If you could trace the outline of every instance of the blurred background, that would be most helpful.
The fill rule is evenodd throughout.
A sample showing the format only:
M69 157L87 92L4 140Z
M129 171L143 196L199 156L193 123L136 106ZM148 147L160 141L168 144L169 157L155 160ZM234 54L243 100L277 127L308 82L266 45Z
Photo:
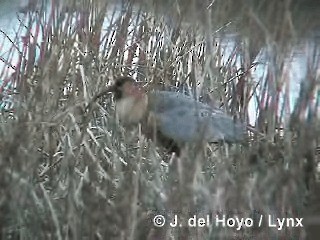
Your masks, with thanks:
M0 3L0 224L1 239L236 239L317 239L320 224L319 153L319 112L320 94L319 83L320 3L315 0L238 0L198 1L194 0L160 1L45 0L11 1L5 0ZM126 132L116 121L112 97L106 96L93 104L89 104L91 99L113 82L114 78L123 75L130 75L151 88L181 91L215 108L219 108L248 125L248 138L244 144L226 145L207 145L203 154L194 146L187 150L178 160L139 134L138 128ZM205 228L171 228L167 223L162 229L154 226L153 217L162 213L169 221L176 213L184 220L194 215L214 217L217 212L232 217L251 217L255 223L253 227L240 229L219 227L212 225ZM288 227L280 231L267 225L267 219L270 214L275 217L303 218L304 228ZM260 215L266 220L259 226ZM175 160L180 167L175 169Z

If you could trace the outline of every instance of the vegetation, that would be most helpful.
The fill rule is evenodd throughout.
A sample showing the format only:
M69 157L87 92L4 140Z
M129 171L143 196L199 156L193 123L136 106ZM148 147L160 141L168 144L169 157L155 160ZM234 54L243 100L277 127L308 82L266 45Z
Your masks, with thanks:
M2 85L0 91L2 101L9 96L14 105L0 110L0 226L2 239L304 239L313 235L307 221L312 199L317 198L318 156L315 151L319 145L319 61L316 49L309 45L303 53L307 58L306 74L294 105L291 100L292 88L297 76L293 74L293 57L313 34L313 25L303 21L315 13L299 6L300 1L260 1L260 5L252 1L239 1L239 7L232 1L215 1L205 4L200 1L141 1L134 4L102 1L51 1L32 1L19 15L21 20L14 39L1 33L12 45L10 52L0 58L7 65L1 72ZM248 123L248 138L244 144L229 145L209 145L204 148L193 146L185 150L179 159L168 154L140 134L139 127L127 131L117 123L111 96L106 96L89 106L90 101L119 75L131 75L151 88L187 88L203 101L215 107L220 107L236 118ZM153 221L157 214L163 214L168 221L173 220L176 213L183 222L193 216L202 217L210 216L212 225L204 227L155 227ZM267 216L304 218L304 227L287 227L280 231L267 225ZM215 226L214 220L217 213L228 218L253 218L253 226L240 228ZM256 68L263 69L261 76L255 77ZM264 223L258 225L261 215ZM256 107L249 106L254 102Z

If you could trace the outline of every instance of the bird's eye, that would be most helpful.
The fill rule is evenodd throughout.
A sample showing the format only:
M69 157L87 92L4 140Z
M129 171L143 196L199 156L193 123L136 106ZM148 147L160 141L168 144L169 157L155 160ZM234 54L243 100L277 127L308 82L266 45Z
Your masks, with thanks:
M121 89L124 85L127 81L128 83L128 78L118 78L115 82L115 84L116 88Z
M115 86L117 87L121 87L123 84L123 82L121 81L116 81Z

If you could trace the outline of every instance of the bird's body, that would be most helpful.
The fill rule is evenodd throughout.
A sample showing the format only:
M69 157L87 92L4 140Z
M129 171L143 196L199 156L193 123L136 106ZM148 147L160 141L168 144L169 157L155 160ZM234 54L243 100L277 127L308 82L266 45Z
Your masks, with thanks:
M143 131L148 137L158 142L170 151L179 153L181 147L188 143L196 143L201 141L210 142L219 142L223 141L230 142L234 142L241 141L245 135L245 128L243 124L234 122L232 118L219 110L213 110L210 106L195 100L191 97L178 92L162 91L153 91L147 92L142 88L136 85L134 80L129 77L123 77L116 80L114 85L108 90L114 92L114 96L116 105L116 112L120 120L124 125L141 123Z
M149 99L149 110L155 113L156 122L157 128L161 129L161 132L175 141L181 144L185 142L189 143L196 142L203 140L209 142L217 142L222 141L233 142L240 141L244 136L244 128L242 124L234 122L232 118L221 111L217 110L213 110L210 106L195 100L191 97L177 92L158 91L156 92L151 92Z

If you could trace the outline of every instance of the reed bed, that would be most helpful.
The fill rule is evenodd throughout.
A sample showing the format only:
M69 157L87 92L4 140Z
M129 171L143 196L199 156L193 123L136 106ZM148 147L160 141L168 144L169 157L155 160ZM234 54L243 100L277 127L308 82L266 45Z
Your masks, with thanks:
M319 60L315 52L308 52L307 73L294 106L290 105L290 87L291 57L303 34L292 18L293 11L289 2L280 6L272 4L263 11L243 4L237 13L229 0L218 4L199 4L195 1L168 3L159 1L128 3L97 1L40 1L23 10L15 39L10 39L12 46L10 53L0 59L7 65L1 72L1 98L10 99L12 104L3 108L0 117L0 217L1 239L307 239L308 227L288 227L280 231L267 225L267 216L301 218L307 215L311 199L316 198L318 156L316 150L319 145ZM221 108L237 119L248 123L248 137L244 144L226 145L207 145L199 151L199 146L191 146L183 151L181 158L172 156L141 135L139 127L126 131L115 119L113 99L108 95L89 105L94 96L120 75L132 75L148 88L181 90L216 108ZM169 222L176 215L184 221L192 217L210 217L211 224L205 227L171 227L167 224L157 228L152 220L161 213ZM244 228L214 226L215 215L231 218L251 218L255 224ZM263 75L257 79L252 72L259 67L263 67ZM257 61L260 52L266 53L262 61ZM277 20L283 23L271 28ZM248 106L253 102L257 103L255 108ZM261 215L265 220L259 225ZM276 7L280 12L271 12ZM249 116L253 110L255 118Z

